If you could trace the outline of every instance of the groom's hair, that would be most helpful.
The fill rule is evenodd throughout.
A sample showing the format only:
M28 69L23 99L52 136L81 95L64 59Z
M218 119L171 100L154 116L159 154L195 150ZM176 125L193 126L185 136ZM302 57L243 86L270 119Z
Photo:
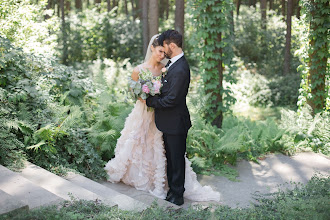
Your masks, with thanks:
M161 34L158 38L159 43L162 47L164 42L167 44L174 43L179 47L182 48L182 36L179 32L175 30L171 30L169 29Z

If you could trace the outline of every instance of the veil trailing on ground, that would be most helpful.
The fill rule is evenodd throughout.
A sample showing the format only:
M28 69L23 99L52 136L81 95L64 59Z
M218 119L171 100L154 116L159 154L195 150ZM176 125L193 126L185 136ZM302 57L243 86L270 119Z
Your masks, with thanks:
M157 35L154 35L151 39L149 43L145 57L144 62L148 61L152 54L151 47L151 46L155 39L156 38L160 35L159 34L155 34ZM166 65L168 61L168 60L169 59L165 58L160 62L165 65Z

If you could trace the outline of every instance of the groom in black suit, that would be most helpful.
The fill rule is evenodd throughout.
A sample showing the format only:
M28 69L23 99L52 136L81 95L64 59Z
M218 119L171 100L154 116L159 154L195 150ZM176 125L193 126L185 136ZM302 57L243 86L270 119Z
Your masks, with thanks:
M167 73L163 75L162 80L163 85L159 96L149 97L146 101L147 106L155 108L155 122L158 129L163 132L163 138L165 146L167 162L167 174L169 189L166 200L177 205L182 205L184 202L183 198L185 178L185 164L186 140L188 131L191 126L190 115L186 103L186 97L188 92L190 80L190 69L182 50L182 35L178 32L174 30L167 30L160 35L158 39L160 45L164 46L165 54L168 59L170 59L167 65Z

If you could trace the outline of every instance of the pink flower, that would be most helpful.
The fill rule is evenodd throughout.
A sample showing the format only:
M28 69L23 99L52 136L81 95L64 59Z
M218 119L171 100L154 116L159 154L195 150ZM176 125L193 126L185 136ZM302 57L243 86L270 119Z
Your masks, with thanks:
M162 73L165 73L167 70L164 66L161 70Z
M142 91L146 93L147 94L149 94L150 91L147 85L145 83L142 87Z
M155 92L156 94L160 93L161 83L161 82L157 80L157 82L156 80L153 84L153 88L154 86Z

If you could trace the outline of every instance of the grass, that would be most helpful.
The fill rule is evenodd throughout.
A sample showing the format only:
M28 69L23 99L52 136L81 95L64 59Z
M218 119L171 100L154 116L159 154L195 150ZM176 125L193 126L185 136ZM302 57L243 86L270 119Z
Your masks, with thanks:
M67 220L76 219L321 219L329 219L330 213L330 175L326 176L316 173L306 185L291 183L290 190L278 190L278 192L266 195L256 195L257 202L249 208L231 208L227 206L217 206L205 208L199 206L176 210L161 207L156 204L141 212L127 211L120 210L116 207L108 207L102 204L98 201L92 201L76 200L66 201L59 206L50 206L28 211L19 211L6 215L0 216L0 219L10 220L11 219L16 220L27 219L32 220L51 219L63 219Z

